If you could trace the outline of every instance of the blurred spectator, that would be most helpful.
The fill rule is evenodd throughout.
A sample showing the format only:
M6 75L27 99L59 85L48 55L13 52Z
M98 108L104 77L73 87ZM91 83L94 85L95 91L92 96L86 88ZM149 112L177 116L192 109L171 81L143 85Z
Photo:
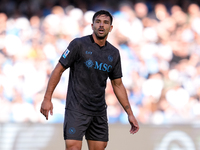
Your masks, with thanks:
M135 13L137 18L142 19L146 17L147 17L148 13L148 9L146 4L141 2L139 2L135 4L134 7Z

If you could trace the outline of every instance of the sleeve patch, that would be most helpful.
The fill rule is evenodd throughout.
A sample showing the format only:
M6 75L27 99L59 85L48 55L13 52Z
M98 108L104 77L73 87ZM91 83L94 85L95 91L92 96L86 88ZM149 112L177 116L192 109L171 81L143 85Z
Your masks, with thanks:
M66 58L70 51L67 49L66 48L65 52L64 52L62 57L65 58Z

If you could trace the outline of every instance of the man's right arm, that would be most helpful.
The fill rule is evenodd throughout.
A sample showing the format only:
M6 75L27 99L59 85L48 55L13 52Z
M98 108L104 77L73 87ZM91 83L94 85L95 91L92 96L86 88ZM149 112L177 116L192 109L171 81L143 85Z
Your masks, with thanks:
M58 63L52 72L52 73L48 82L47 88L45 93L43 101L41 107L40 111L46 118L48 121L48 116L50 110L50 114L53 115L53 105L51 101L52 96L55 89L60 80L62 74L65 70L67 68L65 68L60 64L62 63Z

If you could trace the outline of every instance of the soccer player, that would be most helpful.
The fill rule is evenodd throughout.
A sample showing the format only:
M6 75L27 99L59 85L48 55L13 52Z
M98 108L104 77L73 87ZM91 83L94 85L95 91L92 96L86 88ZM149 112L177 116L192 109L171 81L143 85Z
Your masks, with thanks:
M68 68L70 68L70 73L67 93L65 114L64 127L64 137L66 145L66 150L81 150L82 144L82 139L84 134L90 150L103 150L106 148L108 140L108 131L107 108L105 100L105 91L107 79L110 79L115 94L119 102L126 112L131 126L130 133L135 134L139 129L138 122L133 114L127 95L126 90L121 80L122 75L120 55L118 49L111 45L107 40L108 35L111 31L113 27L112 23L113 19L110 13L104 10L100 10L94 14L91 26L93 31L92 35L86 36L72 40L69 45L60 58L58 63L52 72L47 87L41 107L41 112L46 118L48 121L48 113L53 114L53 106L51 99L54 90L60 79L63 72Z

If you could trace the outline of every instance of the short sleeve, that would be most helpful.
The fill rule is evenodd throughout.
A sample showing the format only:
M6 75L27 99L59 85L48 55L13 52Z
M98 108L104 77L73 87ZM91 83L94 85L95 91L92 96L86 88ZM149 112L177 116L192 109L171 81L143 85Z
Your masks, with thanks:
M75 40L71 41L67 48L63 53L60 58L59 61L65 68L71 67L73 64L78 58L78 54L79 46L77 40L78 39L73 39Z
M109 74L109 78L112 80L119 78L123 77L122 76L121 60L121 59L119 53L118 53L117 57L118 55L116 63L112 70Z

